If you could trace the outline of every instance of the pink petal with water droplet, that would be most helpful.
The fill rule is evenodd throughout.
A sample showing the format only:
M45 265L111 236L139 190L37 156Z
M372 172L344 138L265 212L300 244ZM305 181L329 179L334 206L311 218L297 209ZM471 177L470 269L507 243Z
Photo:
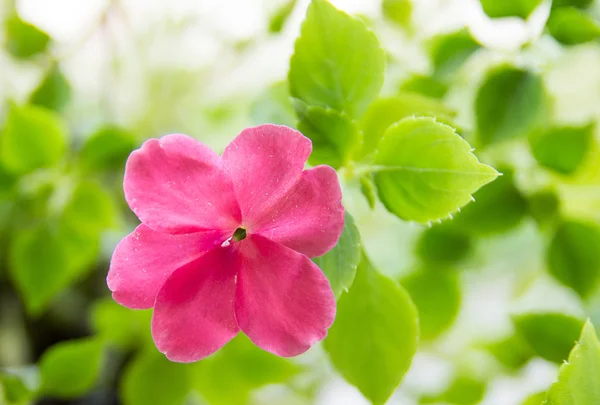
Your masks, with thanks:
M125 197L130 207L144 224L155 230L171 233L188 233L210 229L234 229L241 219L240 210L234 195L232 182L219 156L206 146L194 139L184 135L175 134L165 136L160 139L151 139L145 142L140 149L133 152L127 161L124 180Z
M312 148L310 140L297 131L284 126L267 124L246 129L228 145L223 154L223 161L230 173L242 213L242 220L244 225L251 228L270 212L271 208L293 187L298 180Z
M157 348L171 360L179 362L191 362L199 360L213 353L235 336L239 330L234 316L235 272L238 266L238 256L232 248L217 248L208 252L197 260L177 269L167 280L157 296L152 322L152 335Z
M344 209L341 202L342 195L338 179L335 170L328 166L319 166L302 173L297 183L286 193L284 197L279 199L261 220L253 227L253 232L259 234L299 252L311 257L323 255L335 246L341 234L344 224Z
M325 337L335 317L335 299L327 279L321 270L306 256L258 235L251 235L239 244L241 259L238 272L235 300L235 313L239 327L259 347L274 354L286 357L300 354Z
M112 257L107 278L108 287L113 293L113 298L120 304L133 309L144 309L152 307L159 290L172 272L183 265L195 260L205 252L221 243L225 237L222 231L208 231L191 234L173 235L157 232L142 224L118 244Z

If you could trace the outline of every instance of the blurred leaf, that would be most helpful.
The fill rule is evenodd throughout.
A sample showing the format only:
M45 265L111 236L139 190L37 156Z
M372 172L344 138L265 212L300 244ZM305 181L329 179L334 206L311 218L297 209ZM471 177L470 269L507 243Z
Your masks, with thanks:
M89 181L84 181L76 185L70 200L64 209L63 222L73 229L78 229L83 233L97 233L115 224L116 209L109 193L96 183Z
M402 27L406 27L410 26L413 6L411 0L382 0L382 9L384 17L385 17L394 22Z
M486 346L490 353L504 366L512 370L517 370L524 366L533 356L534 354L532 350L524 339L519 335L513 335L508 337L501 339Z
M471 405L479 403L483 399L486 389L486 383L480 379L464 376L460 376L454 380L442 397L445 402L458 405Z
M574 7L561 7L553 10L547 23L548 28L552 36L559 42L566 45L574 45L592 41L600 37L600 26L593 18L590 14L578 9Z
M299 367L286 359L275 356L258 348L244 335L240 334L214 355L200 362L195 366L194 385L210 405L224 405L237 404L242 405L247 403L251 392L268 384L282 383L287 381L300 371Z
M470 33L467 29L461 29L448 34L445 34L434 37L430 44L430 55L434 68L434 75L444 79L449 79L467 60L474 52L482 47L475 41Z
M113 126L106 126L97 131L87 139L80 153L81 164L87 171L108 170L118 170L122 169L128 156L137 145L136 137L126 130Z
M313 0L308 9L306 18L301 27L301 35L296 41L294 54L291 59L289 75L290 95L299 99L309 106L317 106L325 108L332 108L345 113L352 118L359 118L369 105L377 96L383 84L385 64L385 55L375 35L360 19L351 17L335 8L325 0Z
M436 79L432 77L422 75L414 74L401 84L400 89L401 92L410 92L420 94L427 97L438 99L443 98L448 89L448 86Z
M361 192L366 199L371 210L375 209L376 201L376 188L372 176L367 174L368 175L361 176L359 180L360 182L360 188Z
M141 345L139 344L149 337L151 310L144 311L140 310L133 311L118 304L111 298L106 298L95 302L94 306L91 312L91 321L94 328L99 337L105 341L122 349L132 348Z
M557 8L561 7L570 6L581 8L586 8L591 5L594 1L595 0L553 0L552 3L552 8Z
M68 198L60 214L48 218L36 227L19 229L14 234L10 248L10 261L9 272L30 313L36 315L43 311L53 298L65 288L90 270L90 265L97 256L101 231L114 222L115 211L109 195L96 184L88 182L77 184Z
M103 345L101 341L95 338L82 339L60 342L48 349L43 355L40 361L41 383L41 391L44 395L65 398L79 397L93 388L101 369Z
M528 397L520 404L523 405L541 405L544 401L546 397L546 392L539 392Z
M311 139L313 146L313 150L308 161L313 165L327 164L337 169L345 165L348 161L355 148L359 146L360 138L360 132L352 120L345 114L330 108L326 109L319 107L309 107L304 111L299 113L300 119L298 126L298 130Z
M528 197L528 207L529 213L535 220L540 225L550 224L560 217L560 201L555 191L550 189L544 189L536 192Z
M329 281L336 298L339 298L343 291L348 291L354 280L361 257L361 242L359 232L352 217L346 210L344 228L337 245L325 255L312 259L322 269Z
M61 111L71 98L71 86L61 71L58 65L53 65L47 72L38 86L30 96L29 101L32 104L47 108L51 110Z
M461 298L459 281L457 273L448 269L435 269L426 267L400 280L401 284L409 294L418 311L420 336L422 340L433 340L449 329L457 317L460 308Z
M541 121L545 118L547 106L546 94L543 83L540 77L533 73L510 66L501 66L490 71L478 91L475 102L475 110L478 134L480 143L484 146L514 138L522 137L527 135L539 126Z
M13 374L2 372L0 375L0 404L14 405L27 403L32 395L30 390L18 376Z
M261 93L251 106L251 116L253 124L258 125L265 123L270 123L280 125L285 125L292 128L296 127L297 118L291 103L287 83L282 81L269 86L266 90Z
M498 18L516 16L525 19L538 7L542 0L504 0L500 1L496 0L480 0L482 6L485 13L492 18Z
M295 7L297 0L287 0L270 16L268 30L272 33L279 33L282 29L292 12Z
M375 159L375 172L374 177L380 199L389 211L403 219L412 220L423 223L444 218L471 201L471 194L497 177L498 173L491 167L480 163L472 153L469 144L460 137L451 127L437 122L432 118L407 118L393 125L387 130L379 143Z
M171 362L150 345L148 349L138 352L133 361L129 362L125 370L120 388L121 398L124 405L182 405L191 390L191 365Z
M42 108L28 105L19 107L11 103L3 132L0 138L0 163L11 172L22 173L56 164L65 152L67 139L66 129L59 117L52 112Z
M0 165L0 201L7 198L11 198L11 196L17 183L18 177L11 173L10 173Z
M13 280L24 301L29 312L35 314L41 312L51 299L66 286L70 283L72 276L70 269L68 256L61 237L44 226L36 228L19 230L14 234L10 248L10 263L9 270Z
M360 126L363 132L363 157L374 152L381 138L387 129L393 124L405 118L412 116L425 116L434 117L438 120L445 123L450 124L456 112L443 105L440 101L417 94L404 93L395 97L379 99L370 105L362 120L360 122Z
M452 382L445 392L440 395L433 397L427 397L422 399L421 403L425 404L441 402L453 405L474 405L478 403L483 399L486 389L486 383L480 379L474 377L463 375L458 375Z
M343 293L338 303L337 316L334 324L324 342L324 348L328 353L335 368L349 383L355 386L373 403L382 404L386 401L400 382L407 371L416 352L418 337L418 329L417 312L407 293L395 283L377 272L372 266L364 254L353 285L348 293Z
M16 14L7 18L5 22L6 43L6 47L9 53L16 58L21 59L26 59L34 55L45 51L48 46L50 39L49 35L34 26L20 19Z
M473 242L470 236L465 232L452 224L452 222L446 222L426 229L422 232L417 242L416 249L416 253L419 258L425 262L437 264L454 264L463 260L468 256L472 249Z
M582 298L586 298L596 291L600 280L600 228L594 225L571 220L564 220L557 228L549 247L547 255L547 263L550 274L563 284L571 288L579 294Z
M473 197L475 201L471 204L467 205L455 218L455 225L475 234L482 235L498 234L506 232L518 226L525 217L527 210L527 203L524 197L516 187L514 183L514 176L512 170L507 168L500 168L501 175L493 182L475 193Z
M545 359L559 364L566 360L571 349L580 332L584 322L581 320L572 316L560 313L530 313L526 314L520 314L512 318L519 336L522 336L537 355Z
M581 165L584 160L593 140L595 124L578 127L565 127L553 128L543 132L534 133L529 137L530 141L530 145L533 155L540 165L558 172L562 174L570 174L576 171Z
M546 400L543 404L552 405L587 405L600 403L600 343L591 322L588 320L584 326L578 342L570 353L568 361L562 364L559 370L558 381L551 386L548 392Z

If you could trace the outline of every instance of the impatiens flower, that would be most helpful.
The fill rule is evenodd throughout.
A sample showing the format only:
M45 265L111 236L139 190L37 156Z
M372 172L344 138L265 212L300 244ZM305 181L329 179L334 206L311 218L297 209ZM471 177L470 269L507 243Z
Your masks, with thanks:
M311 141L298 132L283 126L263 125L244 130L220 156L201 143L185 135L176 134L149 140L131 154L127 162L124 181L125 199L142 223L118 244L112 257L107 282L115 300L122 305L134 309L154 308L152 320L152 335L157 347L172 361L191 362L210 355L242 331L260 348L281 356L296 356L324 338L335 317L335 300L327 278L309 258L322 255L334 247L342 231L344 219L340 187L335 171L326 165L303 170L311 150Z

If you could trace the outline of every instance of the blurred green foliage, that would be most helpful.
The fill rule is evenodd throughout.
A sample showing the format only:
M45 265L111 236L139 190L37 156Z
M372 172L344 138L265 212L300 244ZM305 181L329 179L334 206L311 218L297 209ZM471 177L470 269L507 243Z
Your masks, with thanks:
M559 364L566 360L573 345L579 335L583 325L583 321L573 316L560 313L526 313L514 316L513 319L518 334L526 341L536 354L547 360L552 361Z
M492 18L496 18L516 16L525 19L533 12L542 1L540 0L507 0L503 1L487 0L480 0L483 9L488 16Z

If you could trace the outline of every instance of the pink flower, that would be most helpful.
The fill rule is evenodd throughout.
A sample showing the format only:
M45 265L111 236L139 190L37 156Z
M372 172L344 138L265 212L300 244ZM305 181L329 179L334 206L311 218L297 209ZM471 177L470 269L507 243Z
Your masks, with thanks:
M157 347L172 361L191 362L204 358L219 349L241 330L260 348L281 356L296 356L324 338L335 317L335 300L327 278L309 258L322 255L335 246L342 231L344 210L341 204L341 191L335 171L331 167L321 166L302 171L311 150L311 141L298 132L283 126L263 125L244 130L220 156L201 143L185 135L175 134L147 141L129 157L125 170L124 189L127 202L142 223L119 243L112 257L107 282L115 300L122 305L134 309L153 308L152 335Z

